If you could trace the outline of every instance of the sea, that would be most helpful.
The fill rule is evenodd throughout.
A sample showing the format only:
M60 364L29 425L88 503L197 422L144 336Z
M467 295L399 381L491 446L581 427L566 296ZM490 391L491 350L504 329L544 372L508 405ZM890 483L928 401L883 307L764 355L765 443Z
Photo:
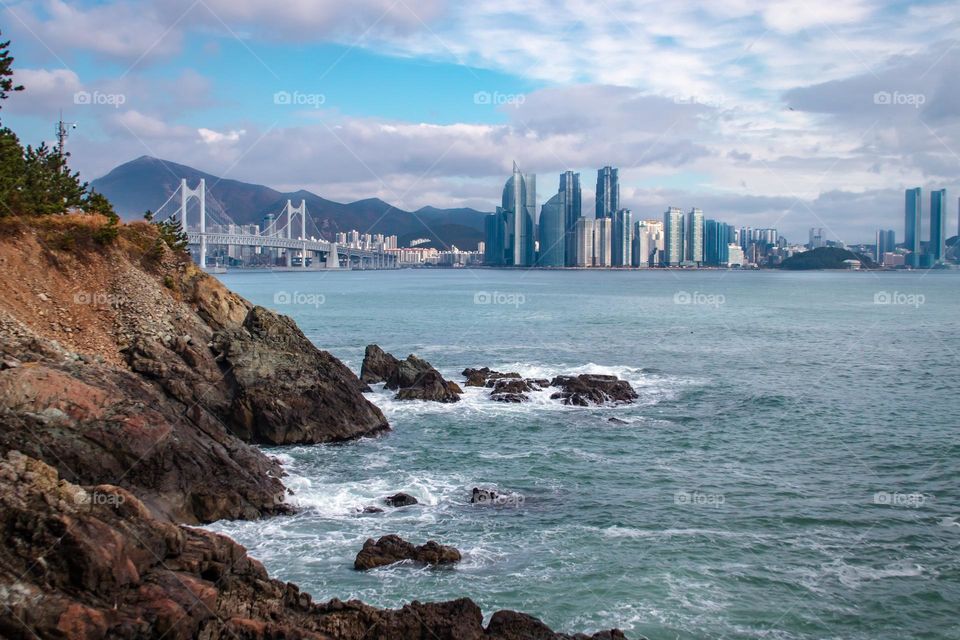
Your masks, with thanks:
M558 632L592 632L618 626L631 638L823 639L960 638L960 275L956 272L874 272L498 270L476 268L306 272L235 271L219 276L226 285L251 301L291 316L313 343L338 357L359 374L365 346L374 342L400 358L413 353L431 362L446 378L463 383L463 368L484 366L537 378L583 373L612 374L629 381L640 396L635 404L584 408L564 406L541 391L522 404L495 403L484 389L467 387L459 404L398 401L379 385L367 396L384 411L392 429L387 435L342 444L267 448L285 467L298 514L249 522L217 522L209 528L235 538L277 578L295 582L317 600L357 598L379 607L470 597L489 615L505 608L534 614ZM418 545L432 539L461 549L463 561L450 569L401 564L360 573L351 565L364 540L394 533ZM470 505L472 487L492 488L504 497L496 504ZM405 508L386 508L381 499L402 490L420 502ZM365 506L381 506L384 513L361 513Z

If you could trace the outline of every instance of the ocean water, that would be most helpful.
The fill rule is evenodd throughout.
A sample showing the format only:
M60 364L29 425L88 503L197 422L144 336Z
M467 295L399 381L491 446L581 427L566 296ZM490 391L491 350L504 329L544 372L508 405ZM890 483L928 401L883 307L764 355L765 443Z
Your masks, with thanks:
M960 273L873 273L501 271L475 269L302 273L241 272L220 276L238 294L292 316L310 339L358 372L366 343L377 343L400 358L415 352L457 382L467 366L484 366L539 377L581 372L608 372L629 380L641 396L634 406L567 408L539 393L524 405L497 404L473 387L454 405L396 401L381 388L368 396L383 409L394 429L386 436L339 445L269 448L284 462L299 514L256 522L219 522L211 527L243 543L277 577L295 582L318 598L359 598L378 607L470 596L489 614L502 607L532 613L557 630L572 632L620 627L632 638L668 639L705 638L960 638ZM419 544L431 538L458 547L465 557L456 568L433 569L402 565L361 573L351 567L364 539L392 533ZM416 496L422 504L369 515L357 510L399 490ZM506 505L469 505L473 486L494 488L513 497Z

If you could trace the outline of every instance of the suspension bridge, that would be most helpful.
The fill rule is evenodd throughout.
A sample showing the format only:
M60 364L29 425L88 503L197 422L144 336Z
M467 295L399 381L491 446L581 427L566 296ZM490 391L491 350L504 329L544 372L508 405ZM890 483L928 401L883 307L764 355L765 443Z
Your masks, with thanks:
M181 179L180 185L154 214L154 220L178 220L187 235L191 251L200 266L206 269L216 268L222 253L232 259L232 254L244 248L268 259L266 264L272 267L295 269L391 269L397 267L397 257L389 252L335 244L307 234L308 222L316 230L317 226L307 212L305 200L295 207L290 199L281 211L265 216L263 225L237 224L229 216L218 201L213 199L208 214L205 179L201 178L196 188L189 187L186 179ZM178 205L163 216L161 212L179 196ZM208 263L212 253L215 261L213 267Z

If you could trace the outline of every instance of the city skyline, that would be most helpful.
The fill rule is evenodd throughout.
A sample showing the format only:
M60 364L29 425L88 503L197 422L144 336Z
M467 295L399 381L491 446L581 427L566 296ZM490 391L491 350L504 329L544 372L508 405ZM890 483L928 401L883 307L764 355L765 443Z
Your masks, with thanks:
M592 171L607 165L619 167L619 206L642 218L673 205L696 206L737 226L776 226L795 239L818 226L831 241L869 241L877 228L898 228L903 189L917 185L956 192L956 149L960 149L960 109L956 84L959 34L946 2L776 1L757 6L740 3L637 4L612 11L571 3L528 3L505 12L485 3L428 2L417 5L361 0L351 10L320 0L282 11L262 0L187 2L183 0L16 0L3 4L4 36L13 40L17 78L28 90L10 98L3 115L30 145L52 140L57 117L79 124L67 141L73 164L87 181L146 153L227 177L286 190L307 189L339 202L377 197L411 211L426 205L491 211L512 157L528 170L552 176L566 170L591 176L581 191L588 204L597 197Z

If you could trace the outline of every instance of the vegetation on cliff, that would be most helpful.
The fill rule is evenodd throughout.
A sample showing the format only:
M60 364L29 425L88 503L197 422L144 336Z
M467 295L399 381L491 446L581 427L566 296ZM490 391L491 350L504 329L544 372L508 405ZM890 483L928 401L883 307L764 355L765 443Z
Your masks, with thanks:
M845 261L856 260L865 268L873 267L873 263L866 257L838 247L821 247L794 255L784 260L780 267L781 269L790 270L846 269L850 267Z

